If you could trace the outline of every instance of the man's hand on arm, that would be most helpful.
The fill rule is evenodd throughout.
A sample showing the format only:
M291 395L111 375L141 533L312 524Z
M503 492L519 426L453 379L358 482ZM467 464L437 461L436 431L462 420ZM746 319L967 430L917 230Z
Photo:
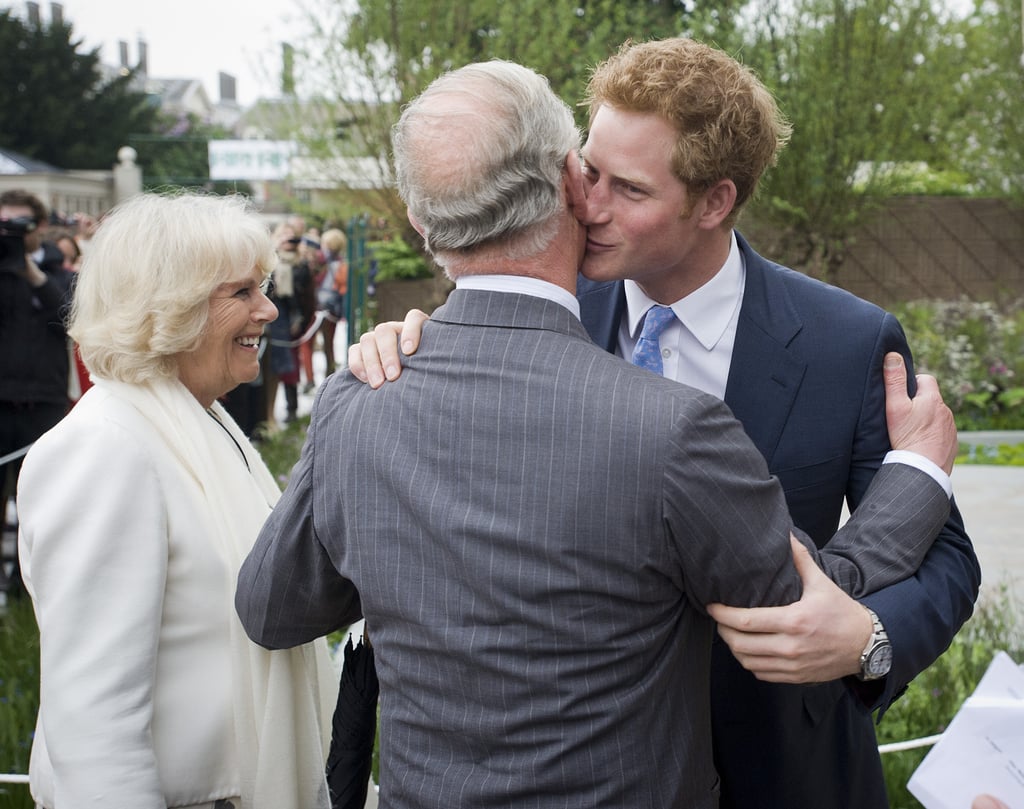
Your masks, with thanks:
M376 389L388 381L395 381L401 374L400 350L407 355L413 354L418 348L423 326L430 316L420 310L414 309L408 312L403 322L392 321L376 325L373 331L363 334L358 342L348 348L348 370L358 379Z
M958 448L957 433L952 413L943 401L936 380L930 375L917 375L917 391L913 399L908 396L906 387L907 373L903 357L894 351L885 356L883 369L886 399L886 417L891 446L896 450L911 451L923 456L944 470L948 476L951 472Z
M866 609L837 586L814 562L806 550L794 541L794 559L804 585L803 595L799 601L784 607L744 609L715 604L708 607L709 614L719 623L719 633L742 665L762 680L793 683L822 682L860 673L860 658L872 633L872 618ZM887 422L892 448L917 453L949 474L957 451L957 439L952 414L943 401L934 377L917 375L918 392L912 400L907 393L907 372L903 357L894 352L886 355L884 365Z
M739 662L759 679L772 682L801 683L825 682L860 672L860 656L871 634L873 621L866 609L836 586L817 565L802 544L791 538L795 565L803 583L803 593L800 600L788 606L744 609L717 604L708 605L708 612L717 623L720 636L727 643Z

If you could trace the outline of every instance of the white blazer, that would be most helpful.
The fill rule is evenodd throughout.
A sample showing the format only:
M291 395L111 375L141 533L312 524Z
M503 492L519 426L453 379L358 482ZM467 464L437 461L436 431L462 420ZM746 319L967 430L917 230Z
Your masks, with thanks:
M138 411L103 390L91 389L60 424L40 439L27 456L20 477L18 508L21 525L19 551L25 585L33 600L41 633L41 706L31 758L30 778L34 800L50 808L94 805L140 809L197 804L240 794L238 755L234 738L228 615L235 616L222 560L209 542L210 528L187 504L195 502L198 483L184 472L164 443Z

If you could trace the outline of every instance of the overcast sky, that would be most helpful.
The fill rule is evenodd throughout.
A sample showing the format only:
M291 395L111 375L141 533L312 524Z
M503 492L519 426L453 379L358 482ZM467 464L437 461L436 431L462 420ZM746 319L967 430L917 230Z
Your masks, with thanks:
M162 78L199 78L213 102L219 98L218 71L236 76L238 101L248 105L258 98L278 95L282 45L298 28L294 6L287 2L259 0L63 0L64 18L73 25L74 37L84 40L85 49L100 46L102 62L119 65L119 40L127 41L130 64L138 60L138 39L147 42L149 75ZM26 5L22 0L0 0L0 6L12 8L23 17ZM43 21L50 20L50 0L39 0Z

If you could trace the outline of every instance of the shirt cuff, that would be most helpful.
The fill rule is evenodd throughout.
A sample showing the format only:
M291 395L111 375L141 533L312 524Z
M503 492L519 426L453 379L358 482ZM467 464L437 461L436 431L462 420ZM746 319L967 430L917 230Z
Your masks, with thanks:
M943 469L924 456L908 450L890 450L883 459L883 463L902 463L915 468L927 474L941 486L948 497L952 497L952 487L950 478Z

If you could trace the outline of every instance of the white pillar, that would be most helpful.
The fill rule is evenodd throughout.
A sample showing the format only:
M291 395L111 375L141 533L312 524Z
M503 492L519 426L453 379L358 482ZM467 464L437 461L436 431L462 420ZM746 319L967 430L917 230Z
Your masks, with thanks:
M117 154L118 162L113 169L114 191L114 203L117 204L141 192L142 188L142 170L136 163L137 153L135 149L129 146L124 146L119 149Z

